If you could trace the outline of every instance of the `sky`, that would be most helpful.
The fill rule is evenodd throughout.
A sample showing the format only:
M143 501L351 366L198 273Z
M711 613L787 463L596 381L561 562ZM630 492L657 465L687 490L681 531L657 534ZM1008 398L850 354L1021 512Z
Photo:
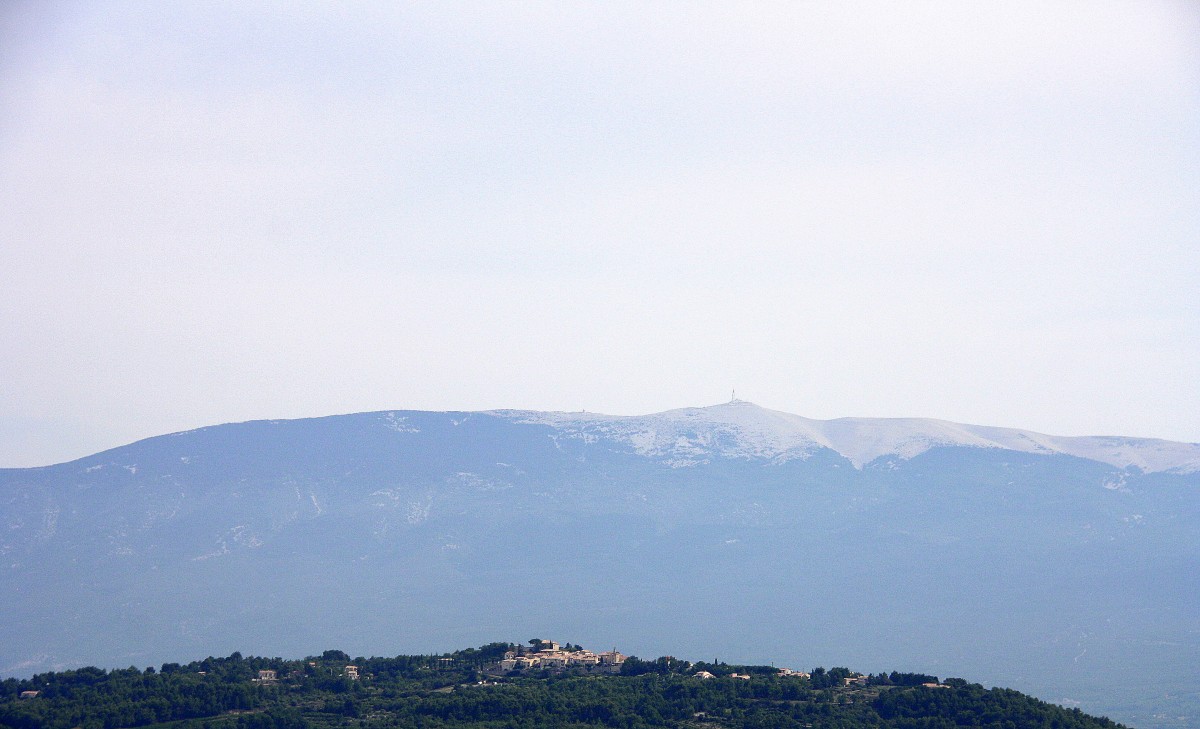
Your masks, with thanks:
M739 398L809 417L931 417L1066 435L1115 434L1200 442L1200 6L1193 2L588 2L552 3L56 2L13 0L0 6L0 467L49 465L159 434L224 422L390 409L461 410L512 408L642 414Z

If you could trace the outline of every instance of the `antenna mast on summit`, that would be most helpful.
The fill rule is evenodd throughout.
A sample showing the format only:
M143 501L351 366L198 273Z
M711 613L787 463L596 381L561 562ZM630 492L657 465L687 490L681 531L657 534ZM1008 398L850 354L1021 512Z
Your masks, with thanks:
M736 388L733 388L731 392L731 402L735 402L736 400Z

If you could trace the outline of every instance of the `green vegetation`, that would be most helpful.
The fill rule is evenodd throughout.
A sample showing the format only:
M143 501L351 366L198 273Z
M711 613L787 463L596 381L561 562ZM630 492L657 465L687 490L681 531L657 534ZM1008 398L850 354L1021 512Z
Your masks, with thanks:
M950 729L959 727L1072 729L1118 727L1116 723L1043 702L1008 689L988 689L953 678L936 687L936 676L894 673L862 677L844 668L814 669L811 676L781 676L773 667L694 663L667 657L651 660L627 659L619 676L542 675L495 679L485 671L515 645L495 643L444 655L353 658L338 650L302 660L233 656L144 669L105 670L89 668L0 681L0 727L11 729L122 729L132 727L187 729L293 729L341 726L500 729L531 729L535 727L639 729L652 727L778 729ZM718 675L714 679L695 677L700 670ZM732 672L749 678L730 678Z

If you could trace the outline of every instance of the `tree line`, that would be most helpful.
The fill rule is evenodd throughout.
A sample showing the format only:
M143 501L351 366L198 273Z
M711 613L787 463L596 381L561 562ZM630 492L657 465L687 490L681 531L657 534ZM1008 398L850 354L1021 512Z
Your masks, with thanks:
M958 679L947 679L940 687L936 676L898 672L871 674L862 685L845 686L842 679L858 675L843 667L813 669L809 677L781 676L775 667L686 662L669 656L651 660L627 658L621 675L583 676L566 674L498 679L481 672L515 645L494 643L443 655L354 658L339 650L298 660L234 655L157 668L104 670L92 667L0 681L0 727L11 729L129 729L136 727L187 729L319 729L338 726L438 729L532 729L537 726L564 729L649 729L659 727L710 729L946 729L953 727L1076 729L1114 729L1116 724L1005 689L990 689ZM277 681L257 681L261 670L276 671ZM346 665L356 665L359 679L347 675ZM718 674L712 679L696 678L698 670ZM747 680L730 678L730 672L750 676ZM35 698L20 698L30 690L39 692Z

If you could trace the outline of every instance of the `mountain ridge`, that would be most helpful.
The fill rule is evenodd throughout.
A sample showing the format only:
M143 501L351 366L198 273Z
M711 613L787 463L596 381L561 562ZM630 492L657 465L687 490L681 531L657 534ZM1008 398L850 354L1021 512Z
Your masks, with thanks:
M560 426L575 426L580 433L587 433L586 427L607 421L634 426L621 433L644 455L657 455L674 450L680 451L679 465L687 465L686 452L708 444L691 441L677 431L669 435L666 443L653 427L683 422L726 427L749 451L724 451L724 455L746 455L784 460L808 457L817 447L829 448L844 457L858 469L880 458L893 455L906 460L937 446L997 448L1028 453L1061 454L1102 462L1120 468L1136 468L1144 473L1166 472L1186 474L1200 471L1200 444L1121 436L1055 436L1022 429L964 424L933 418L871 418L853 417L819 420L764 408L750 402L736 399L722 404L697 408L683 408L642 416L616 416L507 410L488 411L513 418L518 422L538 422Z
M710 406L686 407L642 415L613 415L585 412L497 409L469 411L383 410L289 419L262 419L212 425L150 437L43 468L78 463L154 439L175 437L228 426L309 421L354 417L380 416L385 426L402 433L414 431L405 421L414 414L457 416L493 416L520 425L547 425L583 442L606 440L631 446L638 455L654 457L675 468L689 467L711 457L763 459L778 463L808 458L823 448L835 452L859 470L889 456L906 461L937 447L963 447L1005 450L1038 455L1064 455L1102 463L1123 470L1184 475L1200 472L1200 443L1128 436L1058 436L1025 429L971 424L933 418L901 417L888 418L850 417L821 420L766 408L738 399Z

